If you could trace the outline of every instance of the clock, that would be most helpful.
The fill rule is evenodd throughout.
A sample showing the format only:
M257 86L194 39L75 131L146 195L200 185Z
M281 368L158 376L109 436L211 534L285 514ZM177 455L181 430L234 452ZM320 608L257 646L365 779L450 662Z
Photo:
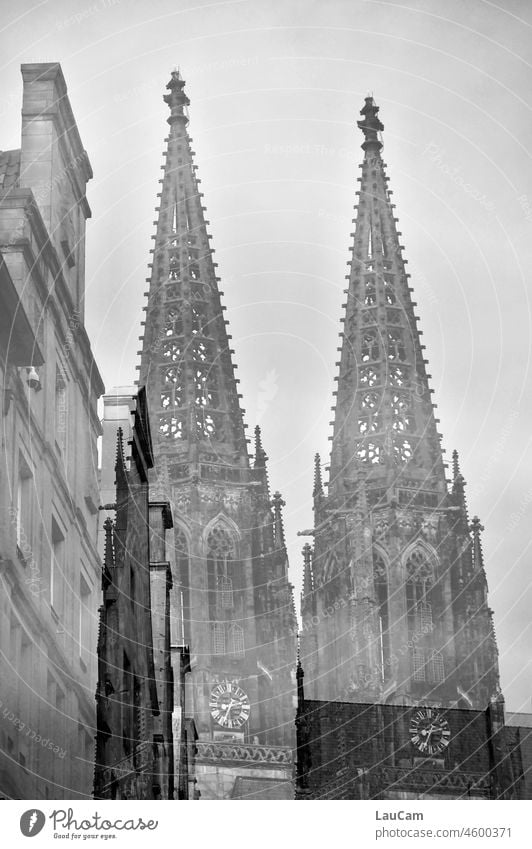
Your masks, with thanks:
M250 715L250 704L249 699L245 691L234 682L225 680L214 686L211 692L209 704L211 715L214 721L224 728L239 728L247 721Z
M449 744L451 735L449 724L443 713L431 707L421 707L414 711L410 721L409 732L412 745L424 755L437 755L442 753Z

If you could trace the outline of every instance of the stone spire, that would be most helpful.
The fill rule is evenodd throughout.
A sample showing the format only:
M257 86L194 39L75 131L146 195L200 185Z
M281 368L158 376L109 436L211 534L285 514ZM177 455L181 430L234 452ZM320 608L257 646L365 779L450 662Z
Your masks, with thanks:
M344 308L328 489L323 495L318 462L315 466L312 593L303 593L301 647L307 694L311 699L416 704L426 699L447 706L455 704L460 692L466 693L470 704L483 709L498 687L497 653L489 607L478 520L468 526L464 484L456 452L453 458L453 491L448 491L442 452L415 307L381 152L383 127L373 98L367 97L358 126L364 136L359 195Z
M364 119L357 124L364 134L364 157L354 233L346 302L334 421L329 494L347 496L361 468L371 485L398 486L402 479L418 482L423 488L442 493L447 489L439 435L437 431L423 350L406 269L384 163L381 158L382 143L378 136L384 127L377 116L378 108L369 96L361 113Z
M190 138L187 131L189 100L184 91L185 84L178 71L174 71L167 86L169 93L163 97L170 109L168 120L170 125L157 217L147 303L139 382L146 386L155 454L171 456L174 463L178 460L182 463L182 476L194 475L200 451L209 452L213 463L248 468L249 464L242 413L227 332L216 271L205 218Z

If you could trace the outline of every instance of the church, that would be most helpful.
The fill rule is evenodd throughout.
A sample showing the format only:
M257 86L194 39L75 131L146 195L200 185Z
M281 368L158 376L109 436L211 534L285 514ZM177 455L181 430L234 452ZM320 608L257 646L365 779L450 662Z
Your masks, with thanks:
M301 619L297 616L289 570L281 493L270 485L267 452L259 426L247 437L235 360L189 130L189 101L180 72L173 72L165 90L167 132L147 284L136 385L105 392L83 327L85 219L91 214L84 191L92 172L73 117L59 64L25 65L22 150L0 153L1 298L5 308L1 324L5 476L16 484L3 492L5 516L0 539L6 582L1 643L5 695L12 713L57 741L68 736L68 757L28 746L21 728L4 716L0 730L0 790L4 798L98 798L203 799L497 799L532 798L530 717L505 714L479 518L469 516L465 483L456 451L448 479L426 359L382 152L382 125L374 98L366 97L359 122L363 152L346 289L327 484L320 456L314 460L314 526L304 531ZM35 561L48 564L28 582ZM97 440L102 436L101 469L97 469ZM103 420L98 420L97 401L103 394Z

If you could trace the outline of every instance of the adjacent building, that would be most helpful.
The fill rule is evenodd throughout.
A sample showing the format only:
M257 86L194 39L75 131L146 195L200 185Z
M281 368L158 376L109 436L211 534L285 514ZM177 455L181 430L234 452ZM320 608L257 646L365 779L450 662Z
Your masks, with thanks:
M0 152L0 288L1 406L0 570L2 614L0 618L0 793L3 798L30 799L90 798L94 759L97 616L100 588L100 564L96 548L98 503L97 438L101 431L96 404L104 389L84 327L85 226L90 214L85 188L93 173L76 126L59 64L23 64L22 136L20 149Z
M142 388L136 398L130 398L131 421L125 434L119 426L116 435L116 458L114 466L116 479L115 502L103 505L116 516L104 520L105 548L102 578L103 602L101 609L98 649L97 726L96 765L94 791L96 799L173 799L176 787L172 719L174 699L174 686L170 644L170 592L172 584L170 565L166 556L166 532L174 526L168 502L150 500L148 477L154 463L145 392ZM183 647L180 657L186 662L187 652ZM178 741L180 746L186 741L184 737Z

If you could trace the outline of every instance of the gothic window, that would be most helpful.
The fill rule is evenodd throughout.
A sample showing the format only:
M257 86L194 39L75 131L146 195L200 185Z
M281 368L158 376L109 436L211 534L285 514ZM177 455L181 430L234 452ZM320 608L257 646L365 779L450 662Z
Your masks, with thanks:
M395 366L390 366L388 374L389 374L389 381L392 386L400 387L405 386L407 378L407 370L401 367Z
M372 442L362 442L356 450L356 457L361 461L373 464L378 464L381 460L381 446Z
M218 601L220 609L232 609L234 605L233 598L233 588L232 579L224 575L223 575L218 578Z
M367 256L370 260L373 256L373 236L372 227L370 224L368 231L368 239Z
M183 352L183 348L181 342L171 341L164 342L162 350L162 355L165 360L173 362L178 362L182 356Z
M394 440L394 457L397 463L401 464L409 462L413 457L414 451L412 443L408 439Z
M365 285L364 304L367 306L371 306L375 305L377 301L375 283L376 282L372 279L366 281Z
M210 355L209 349L206 343L197 339L195 339L192 348L192 355L195 362L199 362L203 363L210 359L209 353Z
M161 415L160 420L159 429L162 436L170 440L179 440L184 438L184 420L180 417L173 415Z
M179 336L183 334L183 318L180 310L176 308L172 308L167 311L165 322L164 331L165 336L169 337L174 336Z
M397 432L413 431L414 427L414 422L413 417L410 411L410 399L408 395L403 393L394 393L392 397L392 414L393 418L392 427Z
M378 553L374 552L374 565L373 569L376 598L378 606L379 626L379 642L381 659L382 679L385 680L391 675L391 659L389 625L388 587L386 567L382 558Z
M213 376L213 370L208 368L196 366L194 371L195 401L197 406L204 407L206 406L219 407L219 399L217 390L213 386L212 381L208 378Z
M360 369L360 382L363 386L367 386L371 387L377 384L378 380L378 373L376 369L372 367L364 367Z
M436 651L431 653L427 664L429 677L432 683L439 683L443 682L445 677L443 655L439 652Z
M425 659L424 652L415 646L412 650L412 672L414 681L420 682L425 681L426 676Z
M221 429L221 421L219 417L216 417L205 411L200 411L196 418L196 423L199 435L207 439L212 439L217 437L218 433Z
M364 331L362 342L361 356L363 362L368 362L374 360L378 360L379 356L379 347L377 330L373 329Z
M182 381L182 369L178 367L174 367L167 369L164 373L164 382L165 386L164 390L161 394L161 405L165 410L175 406L179 407L184 404L184 387Z
M206 305L196 302L192 304L192 332L194 335L198 334L205 335L207 334L208 322L206 311Z
M188 543L187 538L184 532L179 526L175 526L174 535L174 546L176 573L178 580L174 582L174 587L179 586L179 597L180 607L182 615L181 622L173 620L171 621L172 635L181 629L182 633L176 635L176 640L172 639L173 643L183 642L190 643L190 576Z
M367 309L362 312L362 320L363 324L367 325L376 324L377 322L377 313L376 309Z
M172 252L169 261L169 269L168 280L178 280L180 275L180 265L179 261L178 252Z
M358 419L358 428L360 434L365 435L377 432L381 428L380 417L377 413L376 415L365 418Z
M374 392L368 392L363 395L362 400L362 407L363 409L372 411L376 409L380 402L380 398L378 394Z
M400 329L395 328L389 328L387 334L387 355L389 360L393 361L405 359L405 349Z
M218 611L234 609L234 578L233 571L235 551L234 540L226 528L217 524L211 531L207 539L208 558L207 559L208 575L209 603L212 617Z
M385 281L384 285L385 299L386 303L393 306L396 302L396 298L393 285L390 281Z
M386 320L391 324L400 324L401 320L401 312L396 309L386 309Z
M229 640L230 654L234 657L240 658L244 657L245 652L244 641L244 632L242 627L236 623L231 625L229 631Z
M212 633L213 655L226 655L226 641L225 624L222 622L213 622L212 627Z

